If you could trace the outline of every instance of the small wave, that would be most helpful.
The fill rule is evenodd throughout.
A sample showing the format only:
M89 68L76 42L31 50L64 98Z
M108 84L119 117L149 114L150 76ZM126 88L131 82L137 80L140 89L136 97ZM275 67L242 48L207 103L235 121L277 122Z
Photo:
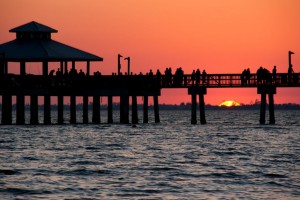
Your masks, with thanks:
M36 161L40 159L32 157L26 156L22 157L26 160Z
M108 170L99 170L83 169L77 169L73 170L61 170L57 172L56 173L60 175L70 176L77 175L82 175L86 176L95 175L103 175L112 174L112 171Z
M156 167L152 168L148 168L147 170L156 171L175 171L180 170L178 168L166 167Z
M271 178L288 178L288 176L280 174L268 173L267 174L263 174L264 177Z
M99 165L99 162L93 161L83 160L81 161L75 161L70 164L72 165Z
M0 174L9 175L15 175L21 173L15 170L4 169L0 169Z
M0 143L13 143L15 141L11 140L0 140Z
M37 194L51 194L52 192L45 190L36 190L30 189L14 188L2 188L1 190L0 188L0 193L6 193L16 195L21 195L30 194L28 195Z
M206 175L214 177L219 178L246 178L242 175L238 174L234 172L227 172L223 173L211 173Z
M84 149L89 150L99 150L101 148L97 147L87 147Z

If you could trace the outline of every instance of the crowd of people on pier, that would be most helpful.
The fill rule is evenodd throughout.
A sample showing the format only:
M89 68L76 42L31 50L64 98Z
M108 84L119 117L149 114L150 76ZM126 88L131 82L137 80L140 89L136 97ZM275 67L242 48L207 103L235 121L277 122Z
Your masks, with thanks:
M174 74L172 72L172 67L166 67L163 75L158 68L155 75L151 69L144 75L156 77L164 87L179 87L185 85L197 86L202 85L208 85L210 80L217 81L221 80L215 80L212 75L208 75L205 69L201 72L199 68L193 70L191 74L185 76L183 69L180 67L177 68ZM244 69L240 76L240 84L243 86L247 86L259 84L276 84L278 79L277 74L277 70L276 66L273 67L272 72L265 68L264 69L262 66L257 69L256 74L251 74L250 68ZM67 69L63 75L60 68L58 68L56 72L53 70L50 71L49 76L55 76L57 80L61 80L66 78L71 79L73 78L78 79L83 79L87 75L80 68L79 73L75 68L71 68L69 72ZM285 78L287 83L291 83L293 77L292 75L294 72L291 64L288 69L288 76ZM98 71L94 73L94 77L100 77L102 74ZM122 75L122 73L116 74L118 73L113 73L112 76ZM144 76L140 71L139 75ZM284 81L284 78L281 77L281 81ZM124 75L128 75L126 72ZM133 73L129 74L133 76ZM255 76L257 78L251 78Z

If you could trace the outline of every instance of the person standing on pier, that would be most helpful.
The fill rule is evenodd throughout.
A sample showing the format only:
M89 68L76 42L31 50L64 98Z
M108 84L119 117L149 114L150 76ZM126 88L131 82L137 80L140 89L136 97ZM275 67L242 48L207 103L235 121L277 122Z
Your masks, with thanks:
M276 66L274 66L272 72L273 83L276 84L276 77L277 71Z
M206 81L207 74L205 70L203 70L202 75L202 79L203 85Z
M195 74L196 78L196 85L198 86L200 83L201 71L200 73L199 67L196 71L196 76Z
M288 69L288 83L291 84L292 80L292 75L294 72L293 67L292 69L292 65L291 63Z
M195 70L193 70L191 76L192 87L193 85L194 87L195 77L196 79L196 74Z
M249 67L246 71L246 84L249 85L250 85L250 81L251 75L250 69Z
M246 81L246 73L247 73L246 69L244 69L241 75L241 82L242 86L245 85Z
M156 76L158 80L159 86L161 86L161 73L159 69L157 69L156 74Z

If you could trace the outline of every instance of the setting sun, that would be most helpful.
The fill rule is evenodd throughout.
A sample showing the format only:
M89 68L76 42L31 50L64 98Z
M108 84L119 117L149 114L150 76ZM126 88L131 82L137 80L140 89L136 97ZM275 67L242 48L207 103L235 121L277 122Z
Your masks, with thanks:
M218 105L221 107L225 106L223 107L229 107L240 106L240 103L237 102L232 100L229 100L225 101Z

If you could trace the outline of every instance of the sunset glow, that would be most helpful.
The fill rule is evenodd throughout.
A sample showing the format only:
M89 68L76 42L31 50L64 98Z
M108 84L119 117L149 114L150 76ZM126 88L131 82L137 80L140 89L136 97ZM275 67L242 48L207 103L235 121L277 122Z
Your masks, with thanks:
M229 100L225 101L218 105L221 107L232 107L239 106L241 105L237 102L232 100Z
M57 0L48 1L32 0L1 0L0 44L15 39L15 34L7 32L13 28L31 21L36 21L59 31L53 35L53 39L66 44L102 57L104 62L91 63L91 73L98 70L105 75L110 75L117 71L117 57L119 53L126 57L131 56L131 69L134 74L147 73L151 68L154 72L158 69L162 72L168 67L172 67L174 73L177 67L182 67L185 74L191 74L194 69L206 70L207 74L218 73L241 73L245 68L249 68L253 74L261 66L271 70L275 64L278 72L286 73L288 68L288 51L296 52L292 58L293 67L295 72L300 73L300 28L299 24L300 14L300 0L272 0L252 1L230 0L226 1L220 0L205 1L201 0L108 0L71 0L73 2ZM205 98L206 103L217 105L224 99L232 98L242 103L248 104L259 97L255 89L248 89L233 88L229 89L209 89ZM186 90L163 90L160 99L160 103L180 104L182 102L191 102ZM300 95L299 88L287 89L278 89L275 99L275 103L300 103ZM29 73L38 74L42 73L41 65L29 64L25 67ZM9 67L9 73L19 73L19 67L17 63L13 63L13 67ZM126 72L127 68L126 60L122 60L122 73ZM57 69L57 63L50 63L49 69ZM86 70L85 66L80 63L76 68Z

